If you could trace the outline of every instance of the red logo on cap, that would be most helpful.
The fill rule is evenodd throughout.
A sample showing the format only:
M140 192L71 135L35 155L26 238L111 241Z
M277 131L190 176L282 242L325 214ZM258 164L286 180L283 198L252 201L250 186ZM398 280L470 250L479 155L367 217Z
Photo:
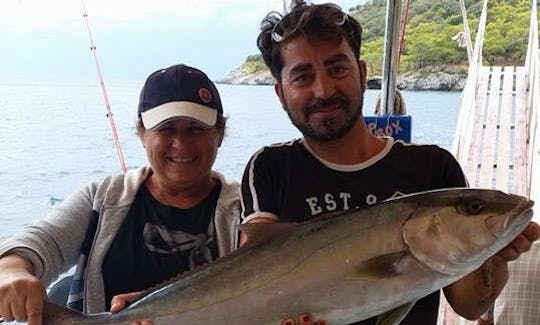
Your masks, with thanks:
M205 88L201 88L198 93L201 100L205 103L210 103L212 100L212 96L211 92L207 89Z

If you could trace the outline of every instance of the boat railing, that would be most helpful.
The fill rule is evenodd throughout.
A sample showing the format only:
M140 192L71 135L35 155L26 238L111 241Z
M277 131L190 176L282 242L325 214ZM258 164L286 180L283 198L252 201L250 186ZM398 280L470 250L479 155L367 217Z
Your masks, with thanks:
M469 71L465 87L462 93L462 102L458 116L452 150L457 159L461 161L463 157L467 157L470 144L470 134L467 133L473 130L472 124L474 120L476 97L479 77L482 66L482 57L483 43L487 19L487 0L484 0L482 12L479 21L477 34L473 51L472 59L469 63Z
M537 111L537 107L540 99L540 65L539 50L538 29L537 6L537 0L532 0L530 25L528 47L525 66L528 76L528 87L529 91L527 101L528 112L529 116L528 121L528 139L529 145L527 178L529 182L527 190L529 197L535 198L539 198L538 188L538 184L540 180L539 170L540 166L540 156L538 142L540 138L539 121L540 116Z

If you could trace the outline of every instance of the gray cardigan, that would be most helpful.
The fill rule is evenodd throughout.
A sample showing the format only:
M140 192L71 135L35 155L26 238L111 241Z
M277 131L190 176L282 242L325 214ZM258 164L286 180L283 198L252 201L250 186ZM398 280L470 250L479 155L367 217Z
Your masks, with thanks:
M18 234L0 244L0 257L9 253L15 253L27 258L33 264L34 274L44 282L46 286L60 275L78 263L82 243L93 210L99 213L99 222L87 262L84 292L84 313L102 312L105 308L104 286L101 269L104 257L129 210L139 188L150 173L149 166L123 174L110 176L100 181L93 182L72 194L50 212L47 217L26 228ZM219 256L223 256L234 250L238 244L238 226L240 219L239 184L226 179L220 173L212 172L212 176L218 179L222 185L215 212L215 227Z

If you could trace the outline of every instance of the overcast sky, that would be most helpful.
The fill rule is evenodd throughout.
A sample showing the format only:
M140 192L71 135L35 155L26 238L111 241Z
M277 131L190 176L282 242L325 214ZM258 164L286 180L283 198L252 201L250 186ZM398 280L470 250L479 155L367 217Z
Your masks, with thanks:
M259 53L255 43L260 21L269 10L283 10L283 0L85 0L87 10L98 55L106 82L131 81L138 82L154 70L176 63L186 63L203 69L214 79L219 79L241 64L249 54ZM0 83L21 82L94 82L96 77L95 67L90 49L90 43L82 13L82 0L0 0ZM336 0L345 10L366 0ZM312 1L319 4L328 1Z

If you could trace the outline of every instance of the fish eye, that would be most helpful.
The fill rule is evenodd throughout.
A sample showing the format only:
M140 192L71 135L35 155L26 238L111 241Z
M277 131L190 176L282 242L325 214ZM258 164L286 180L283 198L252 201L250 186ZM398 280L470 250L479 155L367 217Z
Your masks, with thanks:
M470 215L476 215L480 213L484 210L485 206L485 202L479 199L471 199L469 200L465 200L461 202L458 206L458 210L461 214Z

